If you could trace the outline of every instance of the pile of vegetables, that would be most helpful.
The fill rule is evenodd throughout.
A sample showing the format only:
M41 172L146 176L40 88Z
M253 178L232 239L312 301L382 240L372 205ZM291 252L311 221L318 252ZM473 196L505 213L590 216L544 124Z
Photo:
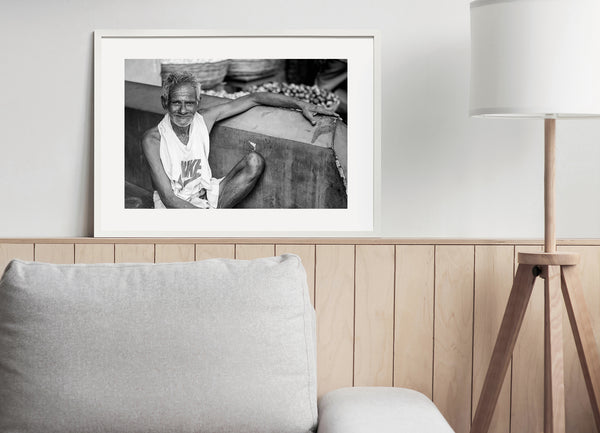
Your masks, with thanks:
M261 92L266 92L277 93L297 98L297 99L330 109L335 109L339 104L339 98L333 93L327 90L322 89L315 85L311 86L304 84L292 84L276 82L269 82L259 85L253 86L248 89L250 93Z
M224 90L202 90L202 94L224 98L235 99L252 93L261 92L268 92L282 94L332 110L335 110L338 106L340 101L337 95L325 89L321 89L315 85L311 86L303 84L292 84L276 82L269 82L263 84L252 86L246 91L240 91L233 93L229 93Z

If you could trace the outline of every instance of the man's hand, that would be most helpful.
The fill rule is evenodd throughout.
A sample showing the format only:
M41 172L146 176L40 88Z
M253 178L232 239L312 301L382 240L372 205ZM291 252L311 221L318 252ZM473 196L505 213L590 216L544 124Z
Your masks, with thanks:
M313 126L316 125L316 121L314 117L316 114L329 116L334 117L341 119L341 116L333 111L316 105L300 101L301 110L303 115Z
M199 192L197 197L193 197L190 201L190 203L194 205L195 207L203 209L207 209L210 208L207 198L207 192L205 188L201 188Z
M210 207L207 200L197 197L195 197L190 200L190 202L194 207L202 209L209 209Z

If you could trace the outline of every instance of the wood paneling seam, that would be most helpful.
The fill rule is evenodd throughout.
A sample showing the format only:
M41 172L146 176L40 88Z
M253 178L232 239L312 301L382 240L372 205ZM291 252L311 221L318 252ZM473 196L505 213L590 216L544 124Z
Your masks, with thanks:
M314 257L314 265L313 263L314 268L313 277L314 281L313 290L314 298L313 296L314 301L315 319L317 315L317 280L318 258L318 249L316 245L315 244Z
M395 364L396 342L396 286L397 256L397 248L394 244L393 272L393 300L392 333L392 387L396 386L395 385Z
M437 271L436 267L437 263L437 245L433 245L433 302L432 306L433 314L432 316L433 320L432 326L433 330L432 334L433 336L431 344L432 344L432 363L431 368L432 372L431 385L431 393L432 401L434 396L435 376L435 361L436 353L435 349L436 327L436 303L437 281Z
M510 369L510 374L511 376L509 382L509 420L508 427L509 433L511 433L513 424L512 420L513 398L513 369L514 365L513 361L513 357L511 354ZM516 255L516 245L513 245L512 272L513 277L516 271L515 261ZM530 302L531 304L531 299Z
M473 417L473 406L474 384L473 376L475 371L474 365L475 363L475 349L474 351L475 343L475 309L476 305L475 298L475 287L477 279L477 263L476 258L477 248L474 244L473 249L473 276L472 299L472 331L471 338L472 336L471 351L471 380L470 419L469 417L470 422L469 425L473 424L472 423Z
M355 369L356 365L356 308L356 253L357 249L355 244L353 247L354 254L353 252L353 261L354 265L353 268L353 289L354 295L353 293L354 298L353 305L353 335L352 339L353 343L353 348L352 371L352 386L355 387L355 379L356 373Z
M313 295L315 314L316 316L316 311L317 301L316 303L317 295L317 271L316 273L317 265L317 250L316 245L313 245L314 253L313 274Z

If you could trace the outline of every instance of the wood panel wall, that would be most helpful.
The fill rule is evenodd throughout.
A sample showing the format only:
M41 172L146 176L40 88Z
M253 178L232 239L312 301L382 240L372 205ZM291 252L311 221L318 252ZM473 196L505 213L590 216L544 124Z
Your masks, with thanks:
M437 242L370 239L325 240L321 239L251 239L231 240L99 239L83 239L0 240L0 271L13 258L59 263L192 261L216 257L249 259L291 252L301 257L307 272L310 293L317 315L318 395L343 386L392 386L416 389L433 399L457 433L468 432L515 271L517 252L541 250L539 243L444 241ZM543 390L543 282L537 282L489 432L498 433L542 432ZM565 332L565 360L567 432L596 433L572 336ZM564 242L560 249L580 253L582 257L580 271L597 338L600 334L600 241ZM565 312L565 331L569 329Z

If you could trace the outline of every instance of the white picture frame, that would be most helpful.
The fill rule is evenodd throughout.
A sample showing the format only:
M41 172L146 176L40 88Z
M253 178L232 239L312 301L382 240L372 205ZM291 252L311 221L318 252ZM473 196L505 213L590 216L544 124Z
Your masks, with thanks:
M216 31L148 30L96 30L94 37L94 123L94 236L99 237L348 237L375 236L379 233L380 215L380 117L381 98L380 83L380 45L378 32L361 30L246 33ZM202 51L202 58L347 59L348 66L347 179L347 207L334 209L325 208L193 209L131 209L125 207L125 64L126 59L185 59L198 57L198 51Z

